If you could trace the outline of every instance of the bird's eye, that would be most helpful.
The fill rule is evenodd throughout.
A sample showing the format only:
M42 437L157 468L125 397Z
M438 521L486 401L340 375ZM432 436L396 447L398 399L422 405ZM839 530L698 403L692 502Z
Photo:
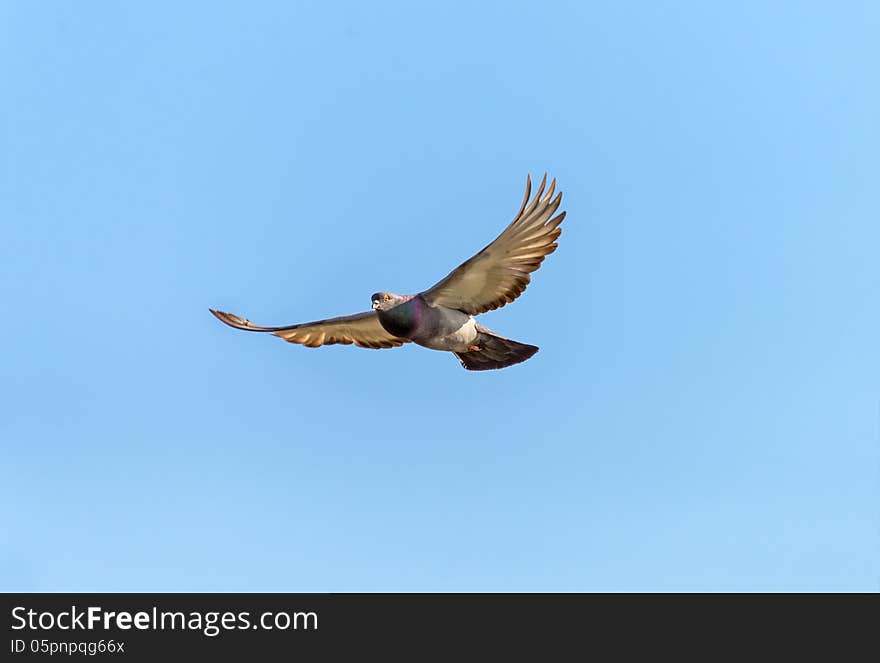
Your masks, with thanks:
M386 302L390 300L390 296L389 294L385 294L383 298Z

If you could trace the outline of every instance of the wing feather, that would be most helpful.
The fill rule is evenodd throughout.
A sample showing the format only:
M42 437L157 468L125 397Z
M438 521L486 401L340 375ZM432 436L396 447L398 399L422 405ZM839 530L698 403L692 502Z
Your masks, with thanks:
M310 347L319 347L323 345L342 344L346 345L354 343L357 347L376 349L398 347L410 341L392 335L381 326L375 311L299 324L277 327L265 327L254 325L248 320L230 313L209 309L212 314L222 322L237 329L259 332L268 332L289 342L301 344Z
M556 193L556 180L554 179L545 193L547 178L545 174L535 195L531 196L531 178L527 178L526 191L519 211L513 220L497 238L474 256L460 265L442 280L421 294L429 304L455 308L474 315L501 307L515 299L525 290L530 281L530 274L539 268L545 257L557 249L556 241L562 232L559 227L565 216L565 212L556 213L561 203L562 193Z

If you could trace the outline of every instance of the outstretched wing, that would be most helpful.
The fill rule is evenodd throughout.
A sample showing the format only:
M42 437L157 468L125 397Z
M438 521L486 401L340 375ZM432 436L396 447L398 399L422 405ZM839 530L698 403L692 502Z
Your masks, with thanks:
M557 249L556 239L561 235L560 224L566 215L564 211L553 217L561 202L562 192L553 197L556 184L555 178L545 195L546 173L538 191L530 203L531 181L529 176L523 201L519 212L507 228L488 246L455 269L449 275L422 294L427 303L458 309L472 315L499 308L512 301L524 291L530 281L530 273L538 269L545 257Z
M289 342L302 344L309 347L317 347L334 344L354 344L359 347L375 349L396 347L410 341L392 335L382 327L374 311L300 324L277 327L263 327L254 325L249 321L233 314L209 309L212 314L222 322L232 327L246 331L269 332Z

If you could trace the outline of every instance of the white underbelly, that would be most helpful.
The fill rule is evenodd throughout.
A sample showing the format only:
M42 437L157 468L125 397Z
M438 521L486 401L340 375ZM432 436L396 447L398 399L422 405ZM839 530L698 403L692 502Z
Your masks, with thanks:
M465 352L476 341L478 334L476 327L476 322L473 317L469 317L467 321L458 329L448 334L425 340L416 340L415 342L425 347L437 350Z

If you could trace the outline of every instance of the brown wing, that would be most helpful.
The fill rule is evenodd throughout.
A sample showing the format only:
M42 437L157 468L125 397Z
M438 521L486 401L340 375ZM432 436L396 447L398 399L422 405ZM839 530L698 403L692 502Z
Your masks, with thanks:
M233 314L209 309L212 314L222 322L237 329L260 332L269 332L289 342L302 344L308 347L317 347L334 344L354 344L359 347L377 349L401 346L410 340L393 336L382 327L374 311L300 324L278 327L263 327L254 325L249 321Z
M566 215L564 211L553 217L561 202L562 192L553 198L557 180L553 180L545 195L546 173L538 191L530 203L531 183L529 176L522 205L516 217L498 237L481 251L452 271L449 275L422 294L429 303L458 309L472 315L499 308L512 301L524 291L530 281L530 273L538 269L545 257L557 249L556 239L561 235L560 224Z

